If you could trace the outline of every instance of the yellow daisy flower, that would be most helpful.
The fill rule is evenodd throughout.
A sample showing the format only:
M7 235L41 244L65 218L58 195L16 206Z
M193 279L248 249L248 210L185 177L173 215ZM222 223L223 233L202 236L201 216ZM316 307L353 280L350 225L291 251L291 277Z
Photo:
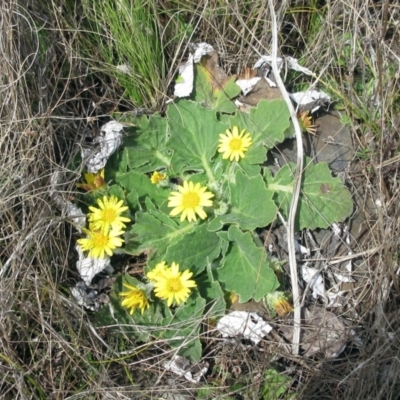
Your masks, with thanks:
M141 309L141 314L150 306L148 300L145 290L137 288L134 286L124 283L123 282L123 286L130 290L129 291L125 291L118 294L122 297L126 297L121 301L121 306L125 307L129 309L130 308L129 314L132 315L137 308Z
M175 207L170 213L171 216L175 216L181 213L180 221L183 221L187 218L189 222L196 221L196 213L201 219L205 219L207 215L203 209L203 207L210 207L213 203L211 199L215 194L206 191L208 187L201 187L200 182L195 185L191 182L184 181L182 186L178 186L178 192L172 192L168 199L168 207Z
M97 190L104 186L105 184L104 173L104 169L103 169L96 173L84 173L84 183L80 183L76 184L76 186L83 189L87 191Z
M218 150L219 153L223 153L222 158L225 159L230 159L230 161L234 161L238 162L240 158L244 158L246 156L244 154L252 144L250 133L245 133L247 129L243 129L239 135L239 130L237 126L233 126L232 130L226 130L226 134L220 134Z
M150 271L146 275L149 281L156 281L157 278L161 278L164 277L165 272L168 267L165 262L165 261L159 263Z
M305 110L307 111L299 112L298 117L301 129L303 132L305 131L309 133L309 134L316 135L317 127L317 125L313 125L312 122L312 117L313 116L309 115L309 110Z
M156 171L155 170L150 178L152 184L158 184L167 178L167 174L160 172Z
M116 247L121 247L124 240L120 237L124 232L118 229L116 230L112 230L108 233L104 233L99 230L85 230L88 236L85 238L78 239L77 242L80 246L83 251L89 251L88 256L94 258L99 258L104 259L105 253L112 257L113 251Z
M92 206L88 207L91 212L89 215L89 221L90 225L93 230L100 230L106 234L110 229L121 229L126 227L125 222L130 222L129 218L120 216L120 214L128 209L128 206L122 206L124 200L119 200L114 196L108 197L104 195L103 199L97 199L98 208Z
M156 296L163 300L166 300L169 307L174 303L178 305L186 301L189 296L191 291L190 288L193 288L197 286L194 280L190 280L193 274L193 273L186 269L183 273L179 272L179 265L173 262L170 268L167 268L162 276L155 277L154 290Z

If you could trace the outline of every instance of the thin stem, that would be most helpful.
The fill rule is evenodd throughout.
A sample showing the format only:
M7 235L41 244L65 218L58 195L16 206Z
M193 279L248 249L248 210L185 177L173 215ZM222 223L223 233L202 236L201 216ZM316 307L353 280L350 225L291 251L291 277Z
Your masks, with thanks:
M294 127L295 131L297 147L297 162L293 190L293 195L288 219L286 228L287 228L288 249L291 278L292 291L294 307L294 328L292 346L292 352L295 356L299 354L301 319L301 308L298 285L297 264L295 254L295 245L294 230L295 218L300 194L303 166L303 157L304 159L303 149L301 129L294 108L278 71L277 62L278 35L276 17L274 9L273 1L269 0L269 7L271 15L272 25L272 67L276 82L288 107Z

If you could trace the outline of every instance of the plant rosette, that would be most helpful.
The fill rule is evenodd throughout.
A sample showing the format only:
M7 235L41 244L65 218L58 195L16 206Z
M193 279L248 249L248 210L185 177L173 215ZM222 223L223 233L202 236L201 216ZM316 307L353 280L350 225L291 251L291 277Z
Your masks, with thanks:
M279 284L275 271L280 261L270 258L255 231L269 226L277 220L278 210L285 219L288 215L293 191L295 164L286 164L276 173L263 166L269 150L293 134L289 112L284 100L262 101L247 113L227 107L232 98L238 94L232 81L227 82L229 90L214 87L206 72L197 69L194 94L187 100L180 100L168 105L165 117L158 115L135 117L124 115L119 117L127 128L122 148L110 158L106 166L107 196L115 196L120 207L113 228L125 231L122 245L113 242L115 249L107 248L112 252L116 251L134 256L146 256L146 266L136 279L128 274L118 276L110 295L111 307L104 307L96 316L98 323L114 325L117 320L125 332L141 341L168 339L170 346L179 347L179 354L193 360L199 360L201 356L200 331L203 316L218 318L226 312L224 294L228 292L237 294L239 302L260 301L278 288ZM296 224L296 230L326 228L350 215L353 208L351 194L338 178L333 177L326 163L313 164L310 159L306 159ZM92 215L89 219L99 231L105 230L100 211L93 211L92 206L100 210L99 199L86 197ZM290 312L290 304L285 302L285 311ZM131 224L122 218L131 218Z

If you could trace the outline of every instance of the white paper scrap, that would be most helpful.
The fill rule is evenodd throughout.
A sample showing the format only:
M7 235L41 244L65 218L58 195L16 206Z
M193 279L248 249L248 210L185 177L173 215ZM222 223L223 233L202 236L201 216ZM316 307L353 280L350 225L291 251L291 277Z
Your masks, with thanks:
M318 102L318 101L329 102L331 101L330 96L323 92L323 91L312 90L308 90L303 92L289 93L289 95L298 105L302 105L304 106ZM313 112L319 109L320 108L318 105L312 109L311 112Z
M349 275L345 275L337 273L333 273L334 275L338 280L339 281L344 283L348 283L355 282L355 280Z
M107 256L104 257L104 259L96 258L86 257L82 251L79 245L76 245L76 249L78 253L79 258L76 264L76 267L81 277L86 285L90 285L92 280L95 275L102 271L110 266L110 258Z
M71 202L66 200L59 204L65 207L68 218L72 220L74 224L78 231L82 231L86 224L86 216L83 212L78 206Z
M74 224L78 231L82 231L86 224L86 216L80 208L73 203L66 199L56 191L56 187L63 181L64 175L59 171L55 171L51 176L50 180L51 182L51 188L50 195L56 203L66 214L68 218L72 220Z
M272 63L273 57L270 55L263 55L265 56L261 56L256 62L253 67L253 69L257 69L262 67L266 64L270 66L272 65ZM281 71L283 64L283 60L281 57L277 57L277 65L279 72Z
M314 75L314 73L308 69L304 67L299 64L297 59L290 57L285 57L284 59L280 57L277 57L277 65L279 72L280 72L283 66L284 60L286 61L288 68L296 71L301 72L307 75ZM265 64L267 64L271 66L272 64L273 57L270 55L264 55L254 64L253 69L256 69L261 67Z
M97 298L98 296L98 292L85 284L84 282L80 281L75 286L70 288L70 291L73 297L77 304L86 308L92 311L96 311L99 309L100 305Z
M245 104L236 99L234 102L234 103L239 109L241 106L245 106L243 105Z
M163 363L162 365L167 371L171 371L179 376L185 377L189 382L194 383L199 383L200 379L208 370L208 364L204 363L203 362L204 366L198 365L192 365L189 360L184 357L179 356L175 354L171 360Z
M332 226L332 230L334 234L337 238L340 238L342 234L342 230L340 225L336 223L333 223Z
M257 83L261 78L259 77L254 77L250 79L241 79L236 81L236 84L241 88L243 95L245 95L251 91L252 89Z
M343 291L339 291L335 293L331 291L328 291L326 294L328 298L328 302L327 307L333 307L331 308L338 307L342 307L344 298L343 295L347 292Z
M198 44L196 44L191 47L194 49L193 61L198 64L203 56L208 54L213 51L214 51L214 48L210 45L204 42Z
M302 274L303 280L307 283L312 282L310 287L312 290L312 295L315 299L319 296L323 297L324 299L325 291L324 284L324 280L322 276L318 270L314 268L309 267L305 264L303 265L302 266Z
M277 87L277 84L266 76L265 77L265 78L270 87Z
M102 126L100 131L100 135L94 138L93 142L91 147L86 147L82 148L82 158L86 164L88 172L94 173L104 168L108 159L120 145L122 140L122 131L124 127L123 125L115 121L111 121Z
M298 60L289 56L285 58L287 59L286 60L289 68L296 71L301 72L307 75L314 75L314 73L308 69L300 65L299 66Z
M295 251L296 253L300 253L302 255L309 256L311 253L310 249L302 245L296 240L294 241L295 247Z
M192 93L193 89L194 74L193 67L193 56L191 53L187 62L179 67L179 74L180 82L175 83L174 95L180 98L189 96Z
M233 312L221 318L217 325L217 330L221 333L222 337L232 337L241 336L252 341L256 344L260 343L261 338L271 332L273 328L256 313L250 313L243 311L233 311Z

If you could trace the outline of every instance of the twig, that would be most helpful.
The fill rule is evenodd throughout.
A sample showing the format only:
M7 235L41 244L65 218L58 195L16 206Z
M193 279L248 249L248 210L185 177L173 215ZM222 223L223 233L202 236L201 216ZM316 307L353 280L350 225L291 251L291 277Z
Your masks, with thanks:
M294 180L293 195L287 225L287 233L289 261L294 309L294 327L292 345L292 351L294 355L299 355L301 312L301 308L298 285L297 264L295 254L295 249L294 226L301 185L303 166L303 149L301 129L297 118L296 113L279 73L277 65L278 34L277 29L276 15L274 9L273 0L268 0L272 24L272 68L276 82L288 107L295 131L297 147L297 162Z

